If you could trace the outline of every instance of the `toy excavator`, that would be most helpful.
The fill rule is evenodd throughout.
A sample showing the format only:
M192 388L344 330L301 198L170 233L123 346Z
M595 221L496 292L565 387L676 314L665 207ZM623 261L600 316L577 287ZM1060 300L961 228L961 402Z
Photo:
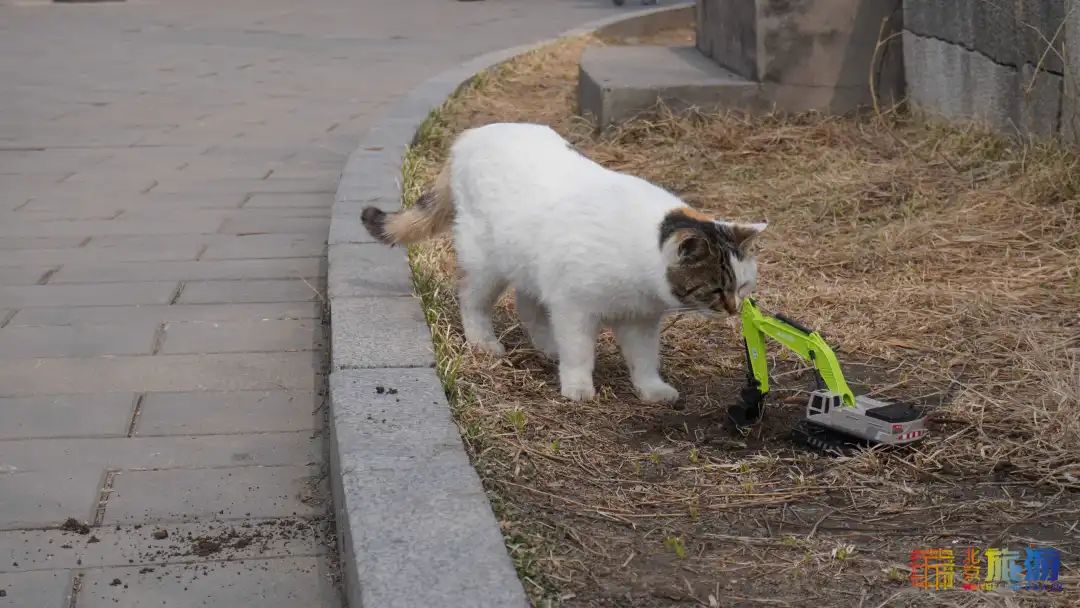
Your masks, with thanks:
M786 346L800 357L814 364L819 388L810 394L805 416L791 432L795 440L820 450L842 452L853 443L895 445L909 444L923 438L927 434L925 413L913 405L880 401L863 395L855 396L845 380L836 355L823 338L816 332L781 314L770 315L761 311L753 299L747 298L741 306L742 333L746 351L747 367L747 384L741 392L741 402L729 409L729 416L736 427L744 428L757 423L762 419L764 400L770 390L764 339L768 336Z

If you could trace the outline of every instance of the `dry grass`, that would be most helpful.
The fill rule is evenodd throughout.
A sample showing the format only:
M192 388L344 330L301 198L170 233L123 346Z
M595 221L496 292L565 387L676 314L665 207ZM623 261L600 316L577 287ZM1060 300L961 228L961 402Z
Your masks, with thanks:
M455 299L452 247L446 239L414 248L410 255L438 349L439 362L462 434L499 512L510 549L536 605L599 606L728 606L1075 605L1080 475L1080 168L1075 154L1046 143L1018 146L975 127L943 127L899 114L862 121L815 116L744 118L732 115L671 115L661 110L601 136L572 114L577 58L590 39L579 39L531 54L482 76L427 125L405 168L410 200L442 160L449 137L465 128L499 120L549 123L597 162L661 183L694 206L728 219L770 220L770 231L760 247L759 302L825 331L857 385L937 403L933 436L912 450L895 453L872 451L836 460L800 452L785 438L811 380L804 367L774 348L774 394L765 425L743 438L723 428L723 412L743 380L742 355L735 323L691 316L671 317L663 338L664 373L685 397L680 409L637 402L610 335L601 336L596 369L600 399L576 405L559 398L556 369L530 348L505 298L496 319L510 354L498 361L463 347ZM908 552L918 547L1022 546L1055 546L1063 552L1065 594L918 593L906 583Z

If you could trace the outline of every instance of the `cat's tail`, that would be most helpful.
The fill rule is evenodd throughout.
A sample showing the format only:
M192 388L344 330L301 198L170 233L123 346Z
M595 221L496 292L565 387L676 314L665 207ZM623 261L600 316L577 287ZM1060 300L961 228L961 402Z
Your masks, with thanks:
M423 193L413 206L400 212L387 213L375 207L368 207L363 210L361 218L364 225L370 234L381 242L392 245L401 244L408 245L434 237L448 228L454 217L454 204L450 186L449 171L450 163L447 162L438 176L433 187Z

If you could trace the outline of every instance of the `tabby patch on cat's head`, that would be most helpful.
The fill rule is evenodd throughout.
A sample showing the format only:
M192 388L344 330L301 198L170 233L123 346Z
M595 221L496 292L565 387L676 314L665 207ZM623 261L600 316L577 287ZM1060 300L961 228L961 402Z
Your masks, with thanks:
M686 207L673 210L666 215L660 226L659 244L668 264L666 275L672 293L684 306L736 314L743 299L751 294L756 285L757 268L751 245L767 225L763 223L741 223L718 220L698 211Z

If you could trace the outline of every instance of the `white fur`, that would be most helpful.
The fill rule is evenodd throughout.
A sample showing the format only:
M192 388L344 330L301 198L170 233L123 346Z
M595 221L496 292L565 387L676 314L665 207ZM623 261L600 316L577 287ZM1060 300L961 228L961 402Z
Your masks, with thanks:
M665 309L679 306L664 275L674 252L660 250L659 225L668 211L686 205L672 194L641 179L608 170L575 152L563 138L546 126L523 124L493 124L464 132L452 146L450 183L455 207L454 236L458 262L464 273L460 302L464 328L468 342L495 355L504 353L492 329L491 308L505 287L515 288L519 316L536 348L558 359L562 395L577 401L594 397L593 374L595 338L601 323L613 326L636 387L642 399L668 401L678 398L678 392L662 380L658 372L659 320Z

